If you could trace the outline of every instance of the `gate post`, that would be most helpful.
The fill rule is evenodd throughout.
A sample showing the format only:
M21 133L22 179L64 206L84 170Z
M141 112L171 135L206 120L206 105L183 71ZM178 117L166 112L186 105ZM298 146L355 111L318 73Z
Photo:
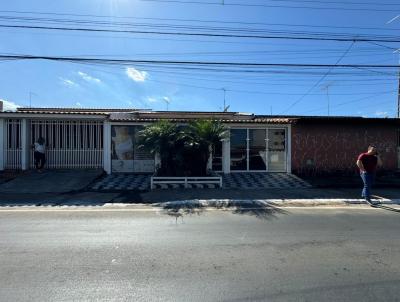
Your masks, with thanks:
M21 122L21 169L24 170L28 170L29 168L29 155L30 151L28 130L28 123L27 119L22 119Z
M111 126L109 122L104 120L103 125L103 167L104 171L108 174L111 174Z

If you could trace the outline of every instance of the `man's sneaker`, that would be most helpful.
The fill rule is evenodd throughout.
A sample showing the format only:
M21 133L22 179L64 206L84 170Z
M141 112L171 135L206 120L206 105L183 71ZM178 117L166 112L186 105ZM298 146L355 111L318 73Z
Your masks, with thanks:
M380 202L375 200L371 200L370 198L365 198L366 202L371 206L376 206L380 205Z

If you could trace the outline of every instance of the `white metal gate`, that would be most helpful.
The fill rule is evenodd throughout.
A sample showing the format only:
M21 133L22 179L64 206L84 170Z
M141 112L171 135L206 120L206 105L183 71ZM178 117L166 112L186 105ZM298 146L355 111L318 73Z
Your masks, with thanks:
M5 161L5 168L14 170L21 169L22 140L21 139L21 120L17 119L6 119L5 139L6 137L4 153Z
M40 137L44 137L46 148L46 163L45 167L52 168L103 168L103 123L100 121L86 121L82 120L78 121L50 120L32 120L30 123L30 140L32 145ZM30 166L34 167L33 149L30 158Z

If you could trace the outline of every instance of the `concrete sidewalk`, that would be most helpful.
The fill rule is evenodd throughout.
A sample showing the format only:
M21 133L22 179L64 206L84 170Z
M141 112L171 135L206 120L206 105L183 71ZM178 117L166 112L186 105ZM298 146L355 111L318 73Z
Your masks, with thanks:
M336 206L359 205L365 203L360 197L361 189L345 188L309 188L244 190L236 189L176 189L145 191L126 191L106 192L92 191L89 186L103 174L101 170L55 170L42 173L29 171L18 176L13 180L0 184L0 207L32 207L39 206L62 207L73 207L77 206L90 207L101 207L120 204L128 205L137 204L153 205L171 202L203 201L208 202L236 202L241 201L245 203L249 201L266 202L270 205L285 206ZM372 190L384 204L397 204L400 199L400 188L381 188Z
M62 193L80 190L85 188L97 178L101 176L104 172L100 169L84 169L80 170L46 170L41 173L34 170L32 170L20 175L9 181L0 184L0 194L34 194L57 193Z
M77 204L51 204L29 205L25 204L15 205L6 205L0 206L0 212L23 212L27 211L52 212L57 211L67 212L74 211L79 212L84 211L125 212L158 212L172 216L176 219L188 215L200 214L209 211L230 211L234 213L245 213L257 216L269 213L284 211L284 209L299 209L299 208L320 210L327 209L342 209L355 210L359 209L382 210L398 213L400 213L400 200L394 201L381 201L381 205L373 206L367 205L361 200L299 200L269 200L197 200L175 201L161 203L147 204L123 204L119 203Z
M11 196L15 199L5 200L5 196L1 196L0 201L0 210L8 210L12 209L21 210L33 210L37 209L46 210L124 210L143 211L162 210L171 211L174 213L188 213L207 210L225 210L250 209L267 210L272 208L291 207L314 207L318 208L337 207L371 207L363 199L357 198L262 198L245 198L247 199L236 198L232 196L228 198L209 198L205 199L199 198L186 199L178 198L173 199L164 198L157 201L155 199L143 201L143 196L124 195L113 193L78 192L67 194L53 194L26 196ZM390 209L400 212L400 199L396 198L385 198L381 196L376 196L372 199L381 202L380 208L390 207Z
M0 205L41 205L45 204L52 205L92 205L96 206L108 203L131 204L151 204L175 201L198 200L273 200L290 201L313 203L323 203L327 201L334 202L339 201L347 203L364 203L360 196L360 190L350 189L325 189L311 188L309 189L292 189L280 190L276 189L260 190L232 190L210 189L168 190L157 190L145 192L130 191L120 192L89 192L83 190L79 191L56 193L34 193L2 192L0 195ZM400 196L400 189L378 189L373 191L384 203L396 203Z

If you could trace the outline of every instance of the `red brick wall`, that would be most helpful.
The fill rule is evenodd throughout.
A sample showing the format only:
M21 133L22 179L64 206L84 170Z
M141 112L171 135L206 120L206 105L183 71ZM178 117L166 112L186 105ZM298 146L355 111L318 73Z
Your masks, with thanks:
M357 157L360 153L365 152L369 144L373 144L377 146L383 162L383 166L381 170L397 170L397 127L392 125L368 124L355 125L349 124L339 124L316 123L312 124L292 124L292 171L297 174L310 175L345 173L351 174L357 172L355 165Z

